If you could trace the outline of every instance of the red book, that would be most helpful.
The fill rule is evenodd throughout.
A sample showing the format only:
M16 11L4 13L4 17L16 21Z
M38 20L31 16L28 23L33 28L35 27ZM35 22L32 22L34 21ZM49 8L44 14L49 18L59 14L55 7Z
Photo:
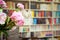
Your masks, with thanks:
M52 18L47 19L49 20L49 24L52 24Z
M45 0L48 1L53 1L51 0Z
M41 13L42 14L40 10L38 13L38 17L41 17Z
M41 17L44 17L44 11L41 11Z
M56 24L56 17L54 20L54 24Z

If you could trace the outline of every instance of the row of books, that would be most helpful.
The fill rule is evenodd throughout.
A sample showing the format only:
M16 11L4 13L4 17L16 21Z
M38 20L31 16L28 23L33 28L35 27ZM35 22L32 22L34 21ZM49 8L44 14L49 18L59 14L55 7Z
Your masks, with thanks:
M29 32L30 30L28 26L27 27L23 26L25 27L19 27L19 32Z
M52 18L33 18L33 24L52 24Z
M60 0L54 0L54 2L60 2Z
M32 11L32 17L52 17L52 12L50 11Z
M35 9L46 10L52 10L52 5L50 4L43 4L35 3L31 3L31 9ZM60 4L53 4L53 10L60 10Z
M55 18L54 20L54 24L60 24L60 18Z
M59 30L60 30L59 27L60 29L60 25L52 25L54 26L50 25L31 25L30 27L28 26L19 27L19 32L32 32L43 31L51 31L54 30L52 31Z
M32 17L48 17L46 18L50 17L57 18L55 17L60 17L60 11L56 11L52 13L51 11L33 11L32 9L31 13L32 11Z
M39 38L42 37L40 38L45 37L52 37L52 35L53 35L51 31L46 31L48 32L31 32L31 37L35 37Z
M9 9L13 9L11 10L16 9L17 9L17 1L16 3L12 1L8 1L6 2L8 10ZM28 3L29 2L21 2L24 6L25 9L28 9L29 8Z
M31 3L31 9L35 9L46 10L51 10L51 4L43 4L35 3Z
M60 25L52 25L54 26L50 25L34 25L33 27L33 24L30 28L31 33L32 32L43 31L50 31L54 30L52 31L59 30L60 30L59 27L60 29Z
M33 24L53 24L51 23L56 24L60 24L60 18L54 18L54 21L52 23L52 18L33 18Z
M55 11L57 12L53 12L53 16L54 18L58 17L59 19L60 15L60 11Z
M25 38L34 38L32 37L39 38L43 38L41 39L46 38L51 38L54 34L54 37L58 35L60 35L60 31L54 31L56 32L48 31L44 31L40 32L30 32L32 33L28 32L20 32L20 37Z
M11 9L15 9L15 2L9 1L7 3L6 1L7 7L7 8Z
M43 1L41 2L49 1L53 1L51 0L30 0L33 1Z

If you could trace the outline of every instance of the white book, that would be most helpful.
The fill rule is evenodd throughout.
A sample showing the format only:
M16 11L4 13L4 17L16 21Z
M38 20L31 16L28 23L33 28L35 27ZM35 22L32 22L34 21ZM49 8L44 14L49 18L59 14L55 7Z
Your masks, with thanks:
M23 32L23 27L19 27L19 32Z
M40 4L40 10L48 10L48 5L46 4Z

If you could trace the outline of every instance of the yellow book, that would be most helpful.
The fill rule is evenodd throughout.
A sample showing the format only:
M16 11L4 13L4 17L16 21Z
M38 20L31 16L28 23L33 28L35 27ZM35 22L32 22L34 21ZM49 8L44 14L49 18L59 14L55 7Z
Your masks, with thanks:
M32 11L32 19L34 16L34 11Z

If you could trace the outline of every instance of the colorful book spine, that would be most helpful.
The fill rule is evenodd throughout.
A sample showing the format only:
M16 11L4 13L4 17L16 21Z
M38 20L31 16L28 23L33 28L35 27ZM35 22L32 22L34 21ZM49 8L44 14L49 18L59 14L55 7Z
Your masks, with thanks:
M47 1L53 1L51 0L44 0Z
M38 17L38 11L36 11L36 17Z
M32 11L32 18L34 18L34 11Z
M56 17L54 20L54 24L56 24Z
M38 16L41 17L41 11L39 11Z
M56 24L59 24L58 18L56 18Z
M44 17L48 17L46 15L46 11L44 11Z
M52 15L55 19L57 17L56 12L53 12L53 15Z
M35 3L31 3L31 9L36 9L37 7Z
M37 24L37 18L33 18L33 24Z
M56 10L54 11L58 10L58 5L56 4L53 5L53 10Z
M41 11L41 17L44 17L44 11Z
M58 4L57 9L60 10L60 4Z
M46 20L46 24L49 24L49 20L47 18Z

